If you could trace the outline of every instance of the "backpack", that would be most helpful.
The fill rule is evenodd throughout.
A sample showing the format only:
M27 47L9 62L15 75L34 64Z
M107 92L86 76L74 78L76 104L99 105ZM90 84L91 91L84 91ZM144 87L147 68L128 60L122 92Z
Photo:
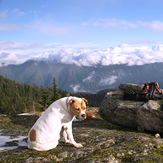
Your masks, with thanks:
M140 91L140 97L141 95L143 99L147 100L151 100L162 99L163 97L162 91L161 91L157 82L152 82L148 83L149 82L145 83L143 88L142 91L141 93Z
M131 90L125 91L123 95L123 100L139 101L157 100L162 99L163 99L163 92L161 91L157 82L146 82L143 87L141 91L137 91Z

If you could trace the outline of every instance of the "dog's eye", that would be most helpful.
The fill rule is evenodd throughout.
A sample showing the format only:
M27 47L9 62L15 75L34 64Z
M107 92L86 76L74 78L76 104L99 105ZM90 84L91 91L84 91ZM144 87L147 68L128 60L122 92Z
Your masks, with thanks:
M77 107L76 111L80 111L79 107L78 109Z

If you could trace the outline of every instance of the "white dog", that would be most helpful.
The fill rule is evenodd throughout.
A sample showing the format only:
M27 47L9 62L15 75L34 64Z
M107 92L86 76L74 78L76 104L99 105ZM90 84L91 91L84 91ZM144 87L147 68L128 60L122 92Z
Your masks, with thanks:
M75 142L72 132L72 122L75 117L80 120L82 120L86 119L86 106L87 100L83 98L71 97L65 97L56 101L50 105L47 109L40 117L33 126L30 130L28 136L28 148L33 149L40 151L46 151L55 148L58 144L60 137L62 134L65 140L65 143L69 143L74 145L75 147L79 148L84 147L80 144Z

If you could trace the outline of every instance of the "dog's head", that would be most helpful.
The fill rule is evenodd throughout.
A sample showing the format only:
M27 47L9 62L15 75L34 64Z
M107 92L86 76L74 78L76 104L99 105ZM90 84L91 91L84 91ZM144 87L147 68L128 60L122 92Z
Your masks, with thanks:
M81 101L78 101L78 100L74 98L69 101L70 106L70 110L71 112L77 119L82 120L86 119L86 103L88 102L85 98L81 98Z

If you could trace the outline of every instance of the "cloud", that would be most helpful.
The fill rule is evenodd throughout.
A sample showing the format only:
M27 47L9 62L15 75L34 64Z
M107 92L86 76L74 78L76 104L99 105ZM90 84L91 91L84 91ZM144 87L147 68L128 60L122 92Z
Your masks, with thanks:
M130 66L133 65L141 65L149 63L162 62L163 62L163 45L159 45L151 47L147 46L133 46L125 44L124 44L117 46L110 47L103 49L72 49L68 48L67 50L67 45L65 46L58 43L59 44L53 44L35 43L31 44L15 42L0 42L0 66L2 63L9 64L19 64L24 62L30 59L38 60L44 59L52 61L54 60L58 62L69 64L75 64L79 66L93 66L100 65L105 66L119 64L126 64ZM94 74L91 74L83 80L86 82L93 79ZM116 78L112 78L112 80L114 79ZM76 89L78 88L77 86Z
M100 19L96 21L89 23L92 24L94 26L109 27L117 27L124 26L132 28L136 28L137 26L137 24L136 23L132 23L128 21L124 20L120 20L116 19L112 18L114 19Z
M23 49L27 49L25 50L33 49L31 50L36 49L38 48L39 49L44 48L44 44L40 43L32 43L30 44L17 42L11 41L8 41L4 42L0 42L0 50L8 50L6 51L11 50L15 50L13 51L17 50L21 51Z
M62 26L57 24L52 18L45 17L43 18L34 20L36 21L30 22L31 23L25 25L26 28L36 32L37 34L38 32L45 35L58 35L67 34L69 31L68 27L64 28L66 27L62 27Z
M138 23L133 23L129 21L116 19L114 18L110 18L112 19L103 19L93 20L86 22L83 23L83 25L87 26L92 25L90 26L105 27L123 27L123 28L125 27L130 28L134 28L138 27Z
M28 31L33 31L33 33L37 33L47 35L59 35L66 34L70 31L69 30L66 26L66 28L59 25L55 22L54 18L48 17L48 16L46 17L41 17L41 19L34 19L26 23L20 23L20 21L16 22L18 23L15 22L15 24L9 23L3 24L5 23L0 23L0 31L21 30L22 29ZM0 18L3 19L1 18L5 19L5 22L9 22L9 20L12 16L17 17L23 16L24 21L25 20L27 15L32 13L33 17L37 17L36 15L36 11L31 11L27 13L19 9L15 8L16 9L9 10L5 10L0 12ZM37 10L37 13L39 13L39 10ZM7 19L8 21L6 21Z
M16 8L11 11L11 12L16 14L16 15L20 16L25 14L25 12L20 10Z
M82 25L87 26L104 27L108 28L109 27L118 28L123 29L136 28L142 27L145 28L158 32L163 32L163 21L155 21L147 22L139 21L133 22L125 20L112 18L107 18L109 19L102 19L92 20L85 22L82 23Z
M87 92L84 90L83 89L80 85L76 84L71 84L70 87L73 91L74 92Z
M124 43L129 44L155 44L156 42L149 40L127 40L129 41L125 41Z
M87 75L87 77L83 79L83 82L88 82L88 83L93 81L95 73L95 71L94 71L90 73L88 77Z
M59 35L66 34L70 31L68 29L60 27L57 27L56 25L44 23L35 23L31 24L0 24L0 31L8 31L17 30L24 29L33 31L37 33L40 33L46 35Z
M147 24L149 24L148 27L149 29L159 32L163 32L163 22L161 21L154 21L150 23Z
M19 9L15 8L16 9L8 10L4 10L0 12L0 18L6 18L10 16L10 15L14 16L12 15L20 16L25 15L25 12Z
M1 11L0 14L0 18L6 18L7 16L7 11Z
M58 27L56 25L43 22L37 22L28 26L30 29L31 29L41 33L45 35L56 35L60 34L59 35L68 33L68 30L66 28Z
M41 52L44 47L46 49L42 43L36 43L30 44L8 41L6 42L0 42L0 65L5 63L5 65L12 64L19 64L31 59L41 59L43 55L44 56L43 58L49 57L49 53Z
M101 79L99 83L101 85L111 85L116 82L116 81L118 78L118 76L112 75L114 76L110 76L106 78Z
M0 31L4 31L13 30L18 30L22 28L20 25L12 24L0 24Z

